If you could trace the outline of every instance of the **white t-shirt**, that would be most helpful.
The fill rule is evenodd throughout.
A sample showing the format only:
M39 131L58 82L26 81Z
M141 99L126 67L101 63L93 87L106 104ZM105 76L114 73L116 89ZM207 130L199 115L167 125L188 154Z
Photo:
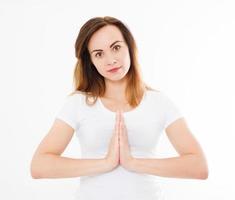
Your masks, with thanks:
M139 105L135 109L123 113L124 118L127 129L129 142L132 156L138 158L156 158L156 150L157 144L162 133L166 127L179 118L183 116L181 111L165 93L161 91L154 91L148 90L145 94ZM55 117L71 126L75 131L80 144L82 158L103 158L106 156L115 124L116 113L105 107L99 98L94 106L87 106L85 100L85 95L81 93L77 93L67 97L64 104ZM157 200L162 199L162 190L158 183L157 176L148 174L131 172L120 166L110 172L92 176L81 176L79 189L77 193L77 200L133 200Z

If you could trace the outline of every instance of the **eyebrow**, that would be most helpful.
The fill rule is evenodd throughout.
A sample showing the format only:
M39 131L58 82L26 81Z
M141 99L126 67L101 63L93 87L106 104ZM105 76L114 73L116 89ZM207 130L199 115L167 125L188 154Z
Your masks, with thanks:
M119 42L124 42L122 41L116 40L118 41L113 42L110 46L111 49L112 47L112 46ZM91 54L94 52L98 51L102 51L102 49L96 49L92 51L91 50Z

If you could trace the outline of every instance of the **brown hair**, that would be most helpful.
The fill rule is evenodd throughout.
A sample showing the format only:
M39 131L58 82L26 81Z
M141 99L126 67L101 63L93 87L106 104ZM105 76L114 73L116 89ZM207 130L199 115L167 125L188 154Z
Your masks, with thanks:
M74 75L73 79L74 83L75 91L70 94L71 95L78 92L84 93L86 96L86 103L89 105L93 105L96 101L98 97L102 97L105 92L105 84L104 77L97 71L92 62L90 56L88 49L88 44L90 39L95 32L101 28L107 25L113 25L117 27L121 32L128 47L130 56L131 65L129 70L127 74L127 86L125 92L127 101L132 107L136 107L140 102L146 90L154 90L143 82L139 65L137 59L137 49L136 44L134 38L128 28L119 20L112 17L107 16L103 17L96 17L92 18L85 23L81 28L75 43L75 53L77 60L78 58L74 71ZM89 97L91 97L95 100L91 103L89 103Z

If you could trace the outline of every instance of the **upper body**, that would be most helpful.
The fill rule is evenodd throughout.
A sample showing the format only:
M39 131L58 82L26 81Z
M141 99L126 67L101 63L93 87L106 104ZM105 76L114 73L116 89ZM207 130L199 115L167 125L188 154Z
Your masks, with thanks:
M155 91L147 90L139 105L134 109L126 111L123 113L128 135L130 148L132 156L136 158L156 158L157 146L160 136L167 127L178 119L183 117L182 113L169 97L163 91ZM64 122L74 129L81 148L81 158L104 158L107 154L115 122L115 113L105 106L103 101L99 98L94 106L87 106L84 94L77 93L68 97L56 116L56 118ZM81 199L113 199L117 198L132 199L143 199L154 200L160 198L163 194L155 176L145 174L141 174L129 171L120 166L107 173L90 176L81 176L78 194ZM115 193L118 195L113 195Z

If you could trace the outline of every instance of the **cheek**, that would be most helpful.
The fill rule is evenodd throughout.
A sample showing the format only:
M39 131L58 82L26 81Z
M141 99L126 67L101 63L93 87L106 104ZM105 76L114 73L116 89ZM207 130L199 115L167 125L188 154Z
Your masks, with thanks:
M100 64L96 64L95 66L98 72L101 73L102 73L102 66Z
M96 60L92 59L92 63L97 70L97 71L101 71L99 70L103 67L100 66L102 66L102 62L98 60L94 59Z
M127 65L128 67L130 64L130 58L129 51L127 50L122 53L122 58L123 64Z

